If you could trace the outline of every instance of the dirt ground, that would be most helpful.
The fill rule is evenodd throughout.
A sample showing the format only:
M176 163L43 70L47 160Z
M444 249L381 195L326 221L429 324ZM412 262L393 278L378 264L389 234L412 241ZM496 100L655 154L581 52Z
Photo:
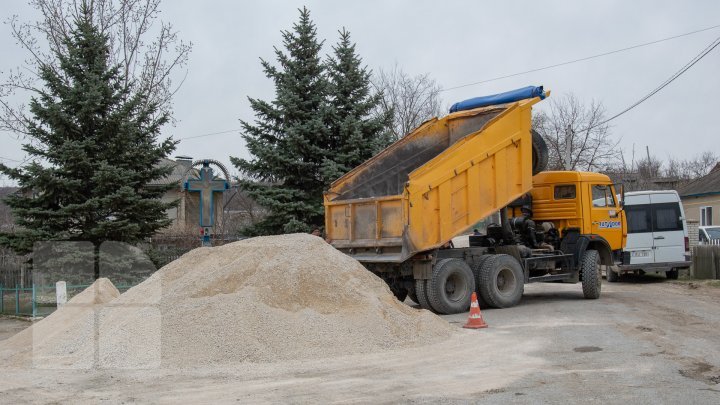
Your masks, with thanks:
M646 276L625 279L622 283L604 283L600 300L583 300L579 284L537 284L528 286L521 305L508 309L482 311L489 329L465 332L443 343L417 348L309 361L238 365L233 367L174 370L38 370L4 369L0 381L0 403L125 403L140 402L163 403L276 403L280 402L301 403L335 402L350 403L564 403L581 401L591 403L720 403L720 288L698 284L666 282L664 278ZM0 339L6 338L20 324L0 318ZM467 318L466 313L444 317L459 328Z

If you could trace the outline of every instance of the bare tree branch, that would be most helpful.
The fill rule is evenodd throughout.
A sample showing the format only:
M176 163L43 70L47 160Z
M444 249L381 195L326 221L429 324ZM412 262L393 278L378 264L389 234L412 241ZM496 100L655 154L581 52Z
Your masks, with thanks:
M381 69L373 76L372 83L375 92L383 94L378 114L387 114L392 112L393 120L392 133L396 140L402 138L426 120L441 114L440 86L427 74L411 77L396 65L389 72Z
M108 38L111 49L110 62L121 67L125 85L131 89L131 93L146 91L152 95L145 102L159 106L157 113L172 115L171 99L184 81L186 73L179 73L180 81L172 80L187 63L192 44L179 39L171 24L160 21L160 0L95 0L88 2L92 12L93 21ZM16 41L29 55L22 68L30 73L25 75L20 69L12 70L0 85L0 129L22 134L27 134L27 123L24 104L16 104L10 100L13 96L35 96L40 92L34 85L40 66L48 66L57 72L58 54L63 54L63 44L69 37L74 18L79 17L81 0L30 0L30 5L39 10L41 16L38 21L22 22L16 15L7 20Z
M551 100L549 112L540 112L533 117L533 128L547 141L549 152L549 170L571 170L600 171L616 165L621 158L621 154L618 148L619 142L611 136L608 124L596 125L604 120L605 110L601 103L591 101L589 105L583 105L572 93L563 97ZM570 147L570 155L566 156L568 142ZM565 164L568 159L569 165Z

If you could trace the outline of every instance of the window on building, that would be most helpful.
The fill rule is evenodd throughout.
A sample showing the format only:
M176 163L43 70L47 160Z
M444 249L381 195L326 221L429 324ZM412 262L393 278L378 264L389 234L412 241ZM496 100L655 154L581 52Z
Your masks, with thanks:
M700 225L703 226L708 226L713 225L712 220L712 207L710 206L703 206L705 207L700 207Z

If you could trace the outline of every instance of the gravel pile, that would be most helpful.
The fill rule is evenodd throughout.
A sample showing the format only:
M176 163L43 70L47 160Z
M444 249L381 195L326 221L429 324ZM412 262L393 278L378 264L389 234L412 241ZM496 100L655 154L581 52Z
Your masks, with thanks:
M40 368L87 368L93 365L95 351L93 344L95 334L94 323L95 315L106 304L116 299L120 294L111 281L106 278L100 278L82 292L76 295L63 306L41 321L0 343L0 359L8 359L8 365L25 366L32 366Z
M99 367L122 368L191 367L195 365L306 359L430 344L449 337L456 329L430 312L411 308L397 301L384 282L363 268L358 262L339 252L317 237L305 233L248 239L220 247L196 249L164 267L143 283L110 301L96 304L89 313L79 314L73 339L48 337L45 343L55 340L49 351L54 355L73 353L66 365L83 367L91 360ZM94 329L99 330L95 353L88 354ZM54 314L31 328L53 322Z

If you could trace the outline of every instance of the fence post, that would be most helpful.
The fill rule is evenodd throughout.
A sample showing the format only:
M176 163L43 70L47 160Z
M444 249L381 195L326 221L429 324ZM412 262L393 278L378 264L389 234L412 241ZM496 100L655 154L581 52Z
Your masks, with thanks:
M4 313L4 286L1 282L0 285L0 314Z
M16 284L15 293L15 311L16 315L19 315L19 310L20 310L19 306L20 298L20 288L18 284Z
M35 318L36 316L36 311L37 307L36 302L36 286L34 282L32 285L32 317Z

